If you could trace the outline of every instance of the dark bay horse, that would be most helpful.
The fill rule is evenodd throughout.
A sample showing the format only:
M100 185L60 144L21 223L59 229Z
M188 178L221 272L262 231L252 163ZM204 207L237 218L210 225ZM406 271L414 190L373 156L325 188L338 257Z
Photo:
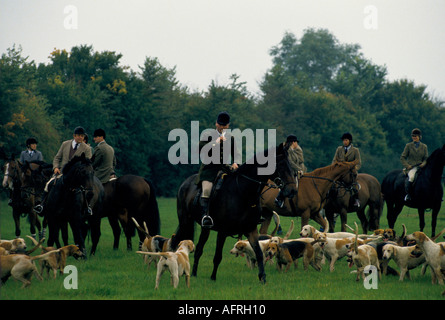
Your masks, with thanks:
M80 156L76 156L69 161L62 169L62 176L54 180L54 185L50 188L44 208L44 214L48 221L49 233L48 242L48 246L52 246L55 243L60 248L59 238L59 229L68 222L71 228L75 244L85 253L85 238L87 231L86 220L95 212L100 213L104 194L103 187L99 180L94 175L94 171L90 159L86 158L84 153ZM91 235L93 242L100 237L96 233L97 230L92 230Z
M287 150L281 145L277 148L273 148L263 151L269 156L273 153L276 165L272 174L268 175L258 175L258 169L265 165L259 165L256 155L252 164L250 161L240 166L236 171L225 176L221 188L211 197L209 205L209 214L213 217L214 225L212 230L217 231L217 243L215 255L213 260L214 266L211 279L215 281L218 267L222 259L223 246L227 237L237 235L246 235L256 255L259 269L259 278L262 283L266 281L263 262L263 255L258 242L258 232L257 225L261 215L259 208L259 200L262 190L269 178L278 178L282 180L280 184L285 195L291 197L296 191L295 181L287 159ZM177 197L177 206L179 225L171 246L176 247L180 241L186 239L193 240L195 222L199 223L201 219L201 209L197 200L198 187L195 183L196 175L192 175L180 186ZM202 228L199 240L195 250L192 275L196 276L199 262L205 244L210 234L210 229Z
M273 212L274 211L283 216L301 216L301 226L308 224L310 218L326 229L326 222L321 215L320 211L323 207L327 198L328 192L341 188L346 185L350 185L355 182L357 172L355 168L357 162L338 162L328 166L324 167L305 174L299 179L298 195L291 199L286 199L283 208L280 208L275 205L275 199L279 192L275 189L269 189L265 188L261 200L262 214L266 219L261 228L260 233L266 234Z
M30 183L29 180L27 168L25 168L25 173L22 169L23 165L15 159L14 155L8 158L3 156L5 160L4 169L4 178L2 184L2 186L10 189L12 203L13 217L15 224L15 236L19 238L21 234L20 223L20 219L22 215L26 215L30 224L30 233L34 238L36 235L36 229L38 230L41 238L41 230L42 228L41 223L37 215L34 211L35 197L34 184Z
M127 249L132 250L131 238L134 234L135 226L131 218L134 218L141 223L146 222L150 235L155 235L160 234L160 219L158 206L154 189L151 183L142 177L134 175L128 174L108 182L104 184L104 196L102 210L101 212L94 212L93 215L89 220L92 233L100 236L100 218L107 217L112 228L114 237L114 243L113 248L118 249L121 230L119 221L127 239ZM145 239L145 235L138 230L139 238L141 243ZM93 255L96 249L97 242L93 240L93 246L91 252Z
M417 177L412 188L411 199L409 202L405 202L404 198L406 194L405 189L405 181L406 177L402 170L394 170L390 172L384 177L381 185L383 195L387 205L387 212L388 226L393 229L397 218L405 205L409 207L418 209L420 231L424 231L425 223L424 215L425 209L432 209L432 237L435 237L435 232L438 214L440 210L443 194L443 187L441 181L443 170L445 163L445 144L442 147L435 150L428 158L425 166L417 171Z
M334 232L334 213L339 213L341 220L341 231L346 232L347 217L347 213L353 212L357 212L357 215L361 222L363 233L366 234L370 230L372 231L379 228L380 217L383 207L383 198L379 181L374 176L364 173L357 174L358 192L358 198L360 202L360 207L355 207L351 200L351 192L350 188L339 188L329 194L327 202L325 206L325 213L329 223L329 232ZM368 207L368 218L366 215L364 210Z

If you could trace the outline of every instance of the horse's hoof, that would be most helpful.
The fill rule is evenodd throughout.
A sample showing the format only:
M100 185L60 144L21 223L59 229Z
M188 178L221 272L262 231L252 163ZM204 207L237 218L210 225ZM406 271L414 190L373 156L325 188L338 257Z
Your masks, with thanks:
M259 276L260 282L262 284L266 284L266 275L265 274L261 276Z

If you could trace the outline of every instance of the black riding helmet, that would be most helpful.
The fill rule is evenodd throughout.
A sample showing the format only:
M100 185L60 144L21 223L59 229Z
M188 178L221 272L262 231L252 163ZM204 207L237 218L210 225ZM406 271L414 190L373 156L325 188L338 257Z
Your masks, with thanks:
M222 126L224 126L230 123L230 117L228 113L224 111L219 113L217 119L217 123Z
M286 141L287 143L291 143L297 141L295 142L299 142L299 141L296 135L291 134L287 136Z
M85 129L83 127L79 126L74 129L74 134L83 135L87 134L86 133Z
M353 137L352 139L352 134L348 132L347 132L343 134L341 138L341 140L347 139L351 141L352 143Z
M35 138L31 137L30 139L29 137L26 141L26 146L28 147L32 144L38 144L37 140Z

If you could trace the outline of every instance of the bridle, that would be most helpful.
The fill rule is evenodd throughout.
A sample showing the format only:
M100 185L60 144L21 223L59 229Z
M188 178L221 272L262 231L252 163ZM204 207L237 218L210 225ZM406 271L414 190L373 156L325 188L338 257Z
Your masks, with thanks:
M327 199L334 190L338 193L339 189L344 189L345 191L342 196L343 198L346 194L348 192L352 193L354 189L355 186L358 186L358 190L360 190L361 186L356 181L349 184L339 180L341 177L335 180L329 178L316 176L303 175L300 179L303 178L311 178L314 186L318 193L320 197L322 204ZM328 181L332 183L331 186L328 191L324 197L323 196L315 182L315 179L324 180ZM349 169L349 174L353 175L352 169L353 168Z

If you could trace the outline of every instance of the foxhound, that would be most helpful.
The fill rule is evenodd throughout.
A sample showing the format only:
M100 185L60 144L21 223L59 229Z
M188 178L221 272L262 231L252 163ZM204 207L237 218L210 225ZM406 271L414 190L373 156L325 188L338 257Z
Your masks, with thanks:
M177 288L179 281L179 276L186 275L186 283L187 287L190 287L190 272L189 253L194 252L194 243L190 240L184 240L179 243L178 249L174 252L152 252L138 251L135 253L153 256L159 256L160 258L157 265L157 272L155 289L159 288L160 279L165 270L168 269L171 274L171 281L174 288Z
M425 262L425 255L423 254L417 257L412 255L413 251L416 250L416 245L406 247L402 247L397 245L390 244L386 244L382 249L383 253L383 260L389 261L391 258L395 261L400 270L400 276L399 280L403 281L406 275L410 280L409 270L413 269L419 266ZM387 270L383 270L385 274ZM383 267L385 268L387 264Z
M442 285L444 284L444 277L441 270L445 270L445 252L441 248L441 244L445 244L443 243L437 244L422 232L418 231L406 236L406 239L415 241L424 253L426 261L431 268L432 282L434 284L437 282Z

